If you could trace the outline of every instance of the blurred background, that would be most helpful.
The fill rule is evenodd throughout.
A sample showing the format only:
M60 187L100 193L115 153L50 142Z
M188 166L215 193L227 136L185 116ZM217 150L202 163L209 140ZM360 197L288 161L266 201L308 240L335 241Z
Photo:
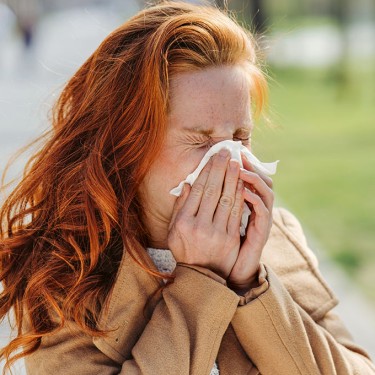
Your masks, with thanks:
M242 25L253 31L258 38L265 70L269 76L270 98L266 115L258 121L253 142L254 153L263 161L280 160L278 172L273 179L278 204L289 208L301 221L311 246L318 256L324 276L339 297L340 303L337 309L357 341L375 357L375 244L375 4L373 0L217 0L216 5L233 13ZM152 1L122 0L2 0L0 4L0 173L4 170L5 164L18 149L33 139L48 127L49 110L65 82L113 29ZM19 175L28 154L24 154L13 166L9 173L9 178ZM0 327L0 345L8 339L9 327L4 323Z

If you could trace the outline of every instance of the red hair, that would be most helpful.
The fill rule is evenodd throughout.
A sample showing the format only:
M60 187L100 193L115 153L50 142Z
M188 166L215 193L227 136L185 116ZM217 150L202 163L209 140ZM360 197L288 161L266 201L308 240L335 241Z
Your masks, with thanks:
M266 80L257 64L254 41L250 33L227 14L212 6L200 6L176 2L163 2L141 11L111 33L79 69L67 83L53 108L52 129L42 137L43 147L27 162L23 179L8 197L1 208L0 277L4 287L0 297L0 320L13 309L17 326L17 336L0 353L0 359L5 357L8 368L15 360L36 350L43 336L50 335L63 326L65 320L74 320L83 331L93 336L106 334L97 325L99 313L112 286L125 249L148 272L158 277L167 277L149 269L139 259L147 246L149 235L142 222L142 208L138 194L140 184L162 146L166 129L166 117L168 113L169 83L175 74L222 65L243 64L249 75L251 92L258 109L262 107L266 93Z

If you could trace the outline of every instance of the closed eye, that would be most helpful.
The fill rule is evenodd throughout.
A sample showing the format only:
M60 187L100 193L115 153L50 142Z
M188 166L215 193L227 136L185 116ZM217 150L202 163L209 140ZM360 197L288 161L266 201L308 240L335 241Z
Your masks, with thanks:
M200 148L206 148L208 149L213 146L213 143L208 141L204 142L198 142L193 144L193 146L196 146Z
M234 137L233 140L236 141L241 141L243 145L249 145L250 143L251 137L243 138Z
M197 146L203 148L209 148L211 147L216 143L211 140L204 140L206 141L196 142L192 143L193 146ZM244 146L250 145L251 137L244 138L234 137L233 136L233 141L241 141Z

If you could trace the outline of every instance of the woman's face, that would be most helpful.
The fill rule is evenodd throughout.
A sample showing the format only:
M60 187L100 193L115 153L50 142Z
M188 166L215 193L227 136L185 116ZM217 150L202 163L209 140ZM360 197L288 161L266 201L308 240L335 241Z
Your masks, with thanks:
M249 90L249 82L243 67L237 65L208 68L202 71L182 73L174 76L170 83L170 112L168 116L167 132L162 151L153 164L141 186L140 193L146 216L144 220L151 234L152 242L150 246L166 248L168 227L176 197L170 194L170 190L178 185L189 174L194 171L205 154L212 145L223 140L242 140L244 145L250 147L250 139L252 127L250 95Z

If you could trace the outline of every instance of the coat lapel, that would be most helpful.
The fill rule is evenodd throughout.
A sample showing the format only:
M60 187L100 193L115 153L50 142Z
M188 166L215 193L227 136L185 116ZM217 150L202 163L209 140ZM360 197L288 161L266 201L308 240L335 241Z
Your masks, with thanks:
M292 297L294 301L298 304L316 321L320 320L331 309L339 302L333 292L323 278L317 266L316 258L308 247L304 238L302 240L303 233L301 228L290 228L284 223L279 209L275 209L272 230L262 254L261 261L271 267L277 275Z
M99 323L101 329L112 330L106 337L97 337L93 339L95 345L110 358L119 363L131 358L131 351L136 342L137 342L149 320L154 307L157 302L156 300L149 306L148 311L144 311L146 304L149 299L164 282L149 274L144 270L132 259L127 251L125 251L119 267L119 271L110 296L108 305L102 312ZM156 267L146 252L143 260L151 270L157 271Z

